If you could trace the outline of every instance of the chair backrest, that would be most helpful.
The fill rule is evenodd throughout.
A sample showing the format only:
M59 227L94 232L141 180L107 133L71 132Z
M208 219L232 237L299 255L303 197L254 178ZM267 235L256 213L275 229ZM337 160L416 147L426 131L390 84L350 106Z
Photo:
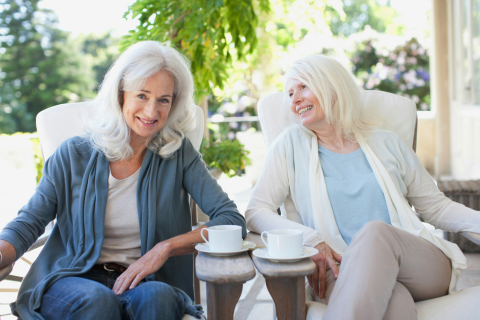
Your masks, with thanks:
M87 102L81 102L79 103L74 103L58 105L44 110L37 115L36 124L44 160L48 159L62 142L71 137L83 134L84 132L83 128L87 120L93 118L95 104ZM196 126L194 130L186 135L197 150L199 149L203 137L204 129L204 116L203 111L199 106L195 106L195 112Z
M415 103L410 99L397 95L385 92L377 91L362 91L365 104L365 112L373 118L378 119L383 119L383 128L394 132L404 139L405 142L415 150L416 146L417 116ZM290 99L285 91L268 95L259 100L258 107L258 113L266 145L269 146L282 131L286 125L286 120L290 112Z

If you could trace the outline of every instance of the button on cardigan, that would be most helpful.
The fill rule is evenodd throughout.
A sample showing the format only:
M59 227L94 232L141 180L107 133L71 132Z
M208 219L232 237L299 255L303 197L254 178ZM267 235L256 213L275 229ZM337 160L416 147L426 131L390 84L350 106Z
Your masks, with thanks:
M0 239L10 242L16 250L18 260L44 231L47 224L56 218L56 223L46 244L24 280L20 288L15 310L23 320L43 319L38 312L42 301L42 296L54 282L64 277L82 275L92 268L99 256L103 242L104 220L108 189L109 162L101 152L91 147L88 141L80 137L75 137L65 141L46 162L43 172L43 176L34 194L27 204L20 210L18 216L6 226L0 235ZM245 220L239 213L236 207L209 173L199 153L194 148L186 137L181 146L172 157L165 159L148 149L141 167L137 188L137 205L141 237L141 254L143 255L161 241L191 231L191 217L188 201L188 193L210 219L206 226L231 224L242 226L244 238L246 234ZM193 299L193 254L170 257L157 272L147 277L147 281L161 281L180 289Z

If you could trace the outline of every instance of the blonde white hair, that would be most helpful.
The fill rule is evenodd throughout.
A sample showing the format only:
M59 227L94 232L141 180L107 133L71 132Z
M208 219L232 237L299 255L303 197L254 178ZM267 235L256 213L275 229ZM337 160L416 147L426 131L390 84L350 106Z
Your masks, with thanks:
M344 137L353 141L357 141L362 139L366 139L368 135L379 123L378 121L368 121L364 114L364 104L360 90L352 74L348 71L335 59L322 55L311 55L296 61L286 73L285 88L287 88L291 80L295 79L300 81L310 88L318 99L325 114L325 121L341 131ZM290 112L291 121L299 122L297 118Z
M185 134L195 128L194 113L194 87L189 60L174 49L155 41L142 41L131 46L119 57L106 74L100 90L93 103L97 109L95 118L87 124L85 129L88 138L94 147L102 151L109 161L115 161L127 159L133 157L133 151L129 143L130 139L130 129L123 116L122 111L125 91L139 91L144 85L147 78L162 70L168 73L174 79L174 89L171 108L165 125L147 141L147 147L164 158L172 156L180 147Z

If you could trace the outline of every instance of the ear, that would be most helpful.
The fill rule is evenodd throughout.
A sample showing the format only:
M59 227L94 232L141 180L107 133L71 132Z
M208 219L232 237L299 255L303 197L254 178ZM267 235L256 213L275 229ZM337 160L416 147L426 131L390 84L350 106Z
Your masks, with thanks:
M123 110L124 100L125 100L124 98L125 92L122 90L118 90L118 94L117 96L119 105L120 105L121 110Z

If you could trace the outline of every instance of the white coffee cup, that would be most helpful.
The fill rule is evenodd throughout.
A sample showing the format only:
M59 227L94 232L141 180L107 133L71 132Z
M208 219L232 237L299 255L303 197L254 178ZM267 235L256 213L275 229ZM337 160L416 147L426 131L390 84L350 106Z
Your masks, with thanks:
M237 251L242 249L242 230L241 226L231 225L220 225L207 228L201 230L201 235L202 237L208 245L211 252L232 252ZM203 231L207 231L209 240L206 239L204 235Z
M278 230L266 231L262 232L261 236L262 240L268 249L268 256L276 258L295 258L303 256L303 233L301 230L287 229L276 229ZM267 234L267 243L264 239L265 234Z

